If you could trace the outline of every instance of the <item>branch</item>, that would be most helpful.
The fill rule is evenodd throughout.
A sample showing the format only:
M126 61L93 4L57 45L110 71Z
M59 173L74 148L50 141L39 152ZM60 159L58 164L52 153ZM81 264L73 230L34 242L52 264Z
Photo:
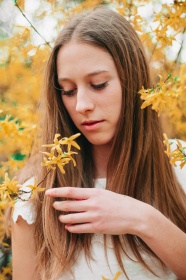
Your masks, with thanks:
M180 47L179 52L178 50L177 56L175 60L174 65L172 68L173 71L176 66L178 62L178 60L182 51L183 47L184 39L184 33L186 32L186 28L185 27L182 33L183 37Z
M49 169L46 175L45 176L42 180L42 181L37 184L37 187L44 182L44 181L48 175L51 171L53 169Z
M26 16L23 11L20 7L17 2L17 0L15 0L15 5L19 10L21 13L25 18L28 22L33 30L44 40L45 44L47 44L51 49L52 47L48 41L46 41L46 40L38 31L33 25L30 21Z
M148 63L150 63L154 54L158 44L158 40L154 45L154 47L152 51L151 50L151 55L149 59Z

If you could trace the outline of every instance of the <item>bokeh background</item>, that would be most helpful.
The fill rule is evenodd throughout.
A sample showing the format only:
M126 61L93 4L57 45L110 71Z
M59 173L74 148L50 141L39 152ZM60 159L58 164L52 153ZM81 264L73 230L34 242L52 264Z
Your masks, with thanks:
M11 179L22 166L30 155L33 145L33 141L37 128L38 113L37 111L40 95L42 91L42 79L45 66L55 39L58 33L62 28L66 21L75 14L102 4L108 6L122 15L133 25L144 45L151 68L153 83L153 88L142 90L141 95L144 101L144 106L151 106L159 115L162 121L163 128L169 138L174 138L186 140L186 27L186 2L182 0L151 0L109 0L86 0L82 1L62 0L0 0L0 183L3 183L5 171ZM0 240L1 248L0 253L1 279L11 279L11 241L5 237L4 219L4 212L5 206L0 201Z

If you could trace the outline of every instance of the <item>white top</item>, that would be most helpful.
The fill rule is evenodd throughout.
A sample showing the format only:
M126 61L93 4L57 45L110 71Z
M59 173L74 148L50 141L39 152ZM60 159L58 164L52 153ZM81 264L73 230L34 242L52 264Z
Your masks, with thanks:
M92 252L93 260L91 259L89 263L87 263L83 250L78 257L78 260L76 264L73 268L74 276L67 273L62 275L58 280L103 280L102 275L109 280L114 279L114 277L118 271L121 271L114 253L113 247L110 236L107 237L107 244L108 264L105 255L104 249L103 234L94 234L92 241ZM129 256L135 261L133 261L123 255L123 260L124 266L128 276L132 280L147 280L151 279L153 280L158 279L169 280L178 279L171 271L164 272L159 264L156 259L143 252L142 255L149 266L157 275L157 277L151 273L140 264L136 259L129 248L127 248ZM13 215L13 220L15 223L20 215L29 224L35 223L36 215L32 200L26 201L24 202L20 200L15 204ZM181 169L176 166L175 171L177 176L180 183L186 192L186 168ZM106 185L106 179L105 178L101 179L95 179L95 187L104 189ZM34 179L32 178L25 183L22 188L25 189L29 184L33 184ZM118 280L122 280L127 279L123 273L122 273Z

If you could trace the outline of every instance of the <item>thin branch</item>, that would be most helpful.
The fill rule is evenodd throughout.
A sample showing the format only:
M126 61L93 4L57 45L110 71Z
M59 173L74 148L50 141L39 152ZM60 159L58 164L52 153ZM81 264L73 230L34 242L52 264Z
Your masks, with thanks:
M154 47L151 53L151 54L150 58L148 62L150 63L155 52L158 44L158 40L154 45Z
M45 44L47 44L51 49L52 47L48 41L46 41L46 40L38 31L33 25L24 13L23 11L17 3L17 1L15 1L15 5L19 10L21 13L25 18L28 22L33 30L44 40Z
M175 60L174 64L171 71L173 71L176 66L178 62L178 60L182 51L183 47L184 39L184 35L186 31L186 29L185 27L182 33L183 38L181 44L180 43L180 48L177 54L177 56Z
M49 169L47 173L43 179L42 180L42 181L37 184L37 188L41 183L43 183L46 178L51 171L53 169Z

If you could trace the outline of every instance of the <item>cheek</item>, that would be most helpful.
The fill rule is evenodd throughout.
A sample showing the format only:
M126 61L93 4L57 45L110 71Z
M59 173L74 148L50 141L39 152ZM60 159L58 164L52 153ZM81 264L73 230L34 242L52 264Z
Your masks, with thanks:
M76 110L76 101L71 98L64 96L62 97L62 101L64 105L64 106L66 109L71 119L76 126L78 120L78 116Z
M62 101L64 105L64 106L69 114L70 116L74 113L72 112L75 112L75 106L73 101L72 103L72 101L69 97L63 96L62 97Z

